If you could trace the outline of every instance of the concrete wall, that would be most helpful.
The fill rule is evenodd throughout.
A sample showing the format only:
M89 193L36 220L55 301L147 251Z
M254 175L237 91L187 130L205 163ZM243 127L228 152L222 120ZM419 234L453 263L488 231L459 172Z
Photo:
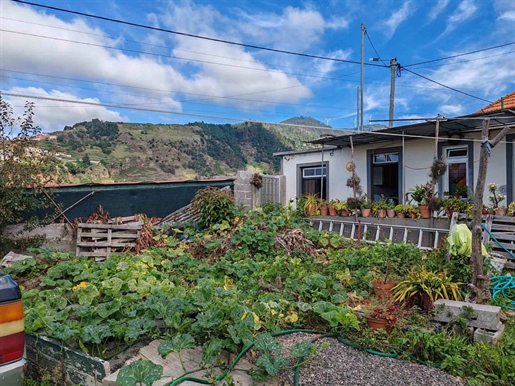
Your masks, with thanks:
M76 243L76 237L70 225L62 223L64 224L50 224L44 227L37 228L29 232L23 233L22 236L31 236L46 235L47 240L43 246L57 248L61 250L75 253ZM23 224L8 225L3 232L15 238L21 235L18 233L23 230Z
M404 178L401 188L401 196L407 192L413 185L424 184L430 180L429 174L435 148L435 139L410 139L405 141L404 155L403 160ZM352 195L352 190L345 185L350 173L345 170L345 164L351 160L351 152L349 148L324 152L324 162L328 163L328 180L329 186L328 199L345 199ZM282 172L286 177L286 192L287 200L292 199L299 195L297 169L304 164L315 163L321 163L322 157L321 152L313 152L314 153L297 154L282 156ZM507 170L506 166L507 142L503 141L494 148L489 160L486 183L493 182L504 189L507 182ZM394 147L402 147L402 140L391 141L355 147L354 155L357 175L361 178L361 185L365 194L368 190L367 181L367 150L383 149ZM464 138L473 140L473 166L473 179L472 184L476 186L480 149L480 132L466 134ZM485 191L484 203L488 204L488 191ZM498 130L491 130L491 137L498 133ZM458 142L456 146L464 145L468 142ZM515 181L515 177L511 181Z

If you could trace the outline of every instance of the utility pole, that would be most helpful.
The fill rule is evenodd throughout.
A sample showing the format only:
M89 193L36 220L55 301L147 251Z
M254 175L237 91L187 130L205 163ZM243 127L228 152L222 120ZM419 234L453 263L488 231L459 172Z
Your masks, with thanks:
M359 132L361 126L360 123L360 86L358 86L357 89L357 100L356 98L357 104L357 112L356 127Z
M394 111L395 88L395 73L397 65L397 62L395 57L390 60L391 76L390 96L389 117L389 123L388 127L390 128L393 127Z
M365 27L363 23L361 25L361 78L360 109L360 131L363 131L364 113L364 47L365 31Z

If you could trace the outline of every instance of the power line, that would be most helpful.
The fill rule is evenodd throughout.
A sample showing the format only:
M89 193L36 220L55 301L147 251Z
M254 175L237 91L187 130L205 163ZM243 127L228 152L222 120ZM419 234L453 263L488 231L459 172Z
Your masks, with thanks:
M124 37L123 42L134 43L151 47L164 48L170 50L172 50L191 53L218 58L234 60L239 62L256 63L256 61L211 54L196 51L181 49L169 46L159 45L146 42L142 42L134 40L126 39ZM28 21L16 19L0 16L0 19L9 20L27 24L36 25L56 29L78 33L93 36L115 40L119 39L105 34L99 34L87 32L69 28L66 28ZM260 63L266 65L285 68L292 69L296 69L293 67L281 65L275 63L259 62ZM314 73L321 73L321 71L307 71ZM306 70L306 68L297 68L299 70ZM190 59L185 58L186 61Z
M407 65L402 67L409 67L416 66L429 63L446 60L458 57L469 55L476 53L487 51L508 46L515 44L515 42L509 42L511 43L507 43L495 46L485 48L464 53L454 55L436 59L421 62Z
M216 96L204 94L191 93L173 90L166 90L124 85L114 83L90 81L81 79L55 76L3 69L0 68L0 71L3 71L17 73L67 80L96 84L146 90L151 91L155 91L167 94L173 92L182 94L207 97L187 100L178 100L174 102L183 103L192 103L200 101L218 99L226 99L250 102L304 107L308 107L305 105L281 102L238 98L238 96L242 96L279 91L304 86L293 86L282 88L249 93L241 94L233 96ZM354 109L350 108L337 107L329 106L309 105L310 107L340 110L349 110L354 111ZM2 77L22 80L32 82L59 85L58 83L38 81L13 77L9 77L4 75L0 75ZM111 94L117 94L130 96L143 97L153 99L159 99L154 97L147 97L144 95L120 93L111 91L108 92ZM99 91L97 90L78 86L66 85L61 86L95 91Z
M459 93L488 103L493 103L493 102L473 95L459 90L455 88L446 85L434 80L417 73L408 69L407 69L403 66L401 66L401 68L419 77L443 87Z
M172 59L188 61L216 65L226 67L238 68L264 72L272 72L303 77L309 77L333 80L338 79L333 77L326 77L297 73L293 73L280 70L266 69L254 67L248 67L230 64L209 61L197 59L185 58L172 55L167 55L119 47L103 45L94 43L86 42L48 36L28 33L19 31L0 29L0 31L5 32L52 40L68 42L78 44L121 51L168 58Z
M131 107L121 105L82 101L72 100L61 98L49 97L7 92L0 91L0 96L4 95L24 98L46 100L93 106L94 107L107 107L131 110L159 113L207 118L243 122L259 123L261 124L307 128L320 128L320 126L303 125L286 123L280 123L242 119L230 117L217 116L201 114L195 114L177 111L154 109ZM365 132L352 129L341 129L348 133L353 133L357 135L371 133L375 135L380 135L394 137L399 137L425 139L435 139L438 137L432 136L426 136L397 133L388 133L379 131ZM482 142L482 139L473 139L469 138L459 139L457 137L456 141ZM480 117L460 117L450 120L471 120L480 119ZM433 120L436 118L419 118L410 120ZM500 125L490 127L494 129L507 126L501 123ZM475 130L479 130L478 126Z
M470 62L474 61L485 60L495 57L502 56L504 56L515 53L515 51L508 51L498 54L485 56L483 57L465 60L456 61L451 63L445 64L427 65L429 66L418 67L417 70L428 68L440 67L441 66L458 64Z
M328 60L342 63L355 64L361 64L361 62L334 58L283 50L249 44L242 43L187 33L167 29L116 19L90 14L41 4L20 0L11 0L18 3L19 3L56 11L68 13L101 20L116 23L142 28L156 31L169 33L187 37L205 40L232 45L237 46L261 50L284 54L299 56L315 59ZM365 65L377 67L385 67L383 66L370 63L365 63Z
M382 59L375 47L369 35L367 30L365 28L365 34L367 37L371 45L379 60L383 63L385 67L388 67L387 63Z

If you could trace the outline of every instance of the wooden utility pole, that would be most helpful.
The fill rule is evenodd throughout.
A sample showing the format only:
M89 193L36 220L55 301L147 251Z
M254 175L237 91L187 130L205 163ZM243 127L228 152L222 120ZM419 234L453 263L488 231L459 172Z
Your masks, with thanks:
M481 146L477 182L475 191L474 212L472 222L472 256L471 254L473 273L472 281L469 285L472 292L471 300L477 303L481 303L491 298L490 287L490 272L486 275L483 273L484 269L484 264L481 245L482 237L482 229L481 224L482 218L483 200L487 169L489 157L490 153L495 146L508 132L513 127L509 126L504 127L500 133L496 135L494 139L489 140L489 118L483 119Z

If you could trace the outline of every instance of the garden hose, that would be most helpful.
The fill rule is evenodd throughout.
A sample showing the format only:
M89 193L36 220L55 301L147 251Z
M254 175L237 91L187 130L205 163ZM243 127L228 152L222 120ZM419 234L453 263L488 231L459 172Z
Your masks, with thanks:
M229 373L236 365L243 356L254 346L254 342L252 342L241 351L226 370L212 381L207 380L199 378L187 376L183 376L178 378L174 381L168 384L168 386L174 386L178 385L183 382L189 381L201 384L206 384L208 385L217 383L224 379ZM292 329L290 330L286 330L271 334L271 336L275 337L293 333L305 332L306 333L313 333L320 334L321 332L315 330L305 329Z
M492 296L493 301L497 303L497 296L501 295L505 298L511 301L511 305L500 304L501 307L506 308L511 310L515 310L515 300L510 298L504 291L510 289L515 289L515 282L514 277L510 276L496 276L491 278ZM487 227L483 223L482 226L487 232L492 239L501 247L515 260L515 255L510 251L501 243L500 243Z
M515 278L512 276L496 276L491 278L492 296L493 301L497 303L498 302L497 297L499 295L511 301L511 305L500 304L501 307L506 308L511 310L515 310L515 300L510 298L505 292L505 291L510 289L515 290Z
M208 385L213 385L223 380L236 365L243 356L254 346L254 342L252 342L241 351L225 371L213 380L209 380L188 376L185 375L168 384L167 386L176 386L183 382L188 381ZM325 334L319 331L306 329L292 329L290 330L286 330L271 334L271 336L275 337L293 333L297 333L301 332L319 334ZM299 358L294 368L294 386L299 386L300 378L300 368L303 358ZM396 358L399 354L395 352L391 353L385 353L369 349L366 349L365 352L375 355L383 357ZM353 348L359 348L351 342L340 337L336 337L338 341ZM412 359L427 366L439 367L435 364L432 364L419 360L413 356Z

